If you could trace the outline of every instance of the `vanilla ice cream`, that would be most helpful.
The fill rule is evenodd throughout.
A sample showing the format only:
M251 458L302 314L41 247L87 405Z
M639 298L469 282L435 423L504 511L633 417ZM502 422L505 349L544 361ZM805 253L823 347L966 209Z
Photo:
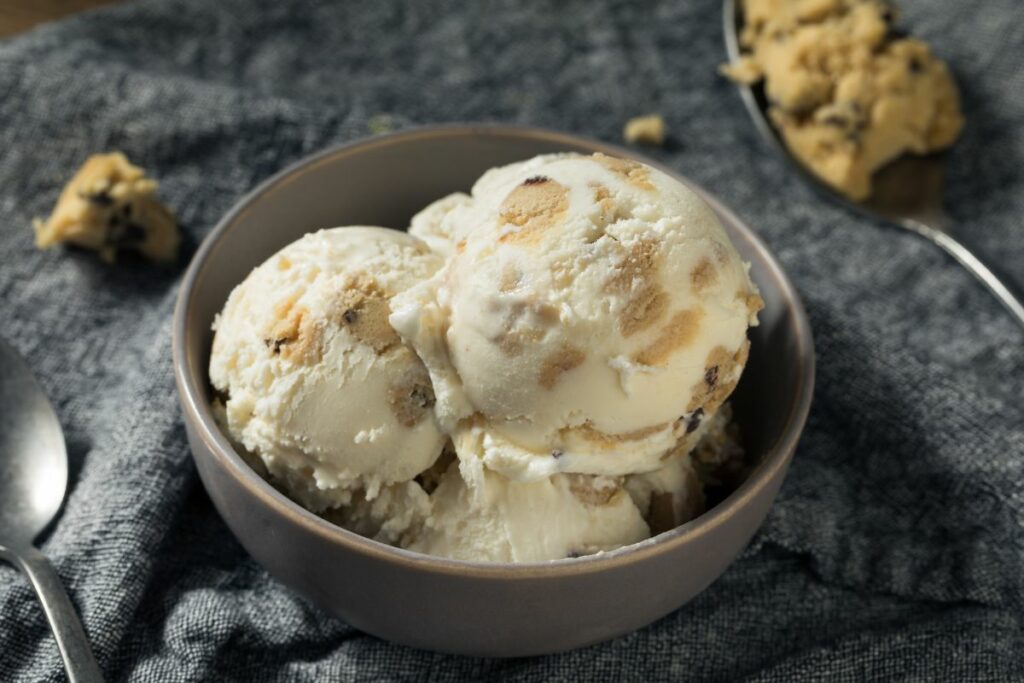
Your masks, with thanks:
M432 464L447 441L431 414L434 396L427 371L413 350L406 346L388 323L390 298L432 275L444 262L421 241L397 231L372 227L349 227L318 231L287 246L256 268L231 294L216 323L209 372L212 385L222 396L224 421L230 436L264 464L271 479L301 504L316 513L342 505L371 503L385 490L385 500L377 505L378 512L399 500L413 500L403 508L425 503L426 499L404 485ZM384 536L396 537L412 524L411 520L402 530L384 529ZM364 505L369 520L372 510Z
M431 498L431 512L420 532L407 546L411 550L457 559L502 562L533 562L579 556L613 549L650 537L648 525L619 478L574 474L561 474L535 481L523 482L511 480L483 466L482 461L461 457L444 472ZM464 430L458 438L464 440L480 439L480 433L474 430ZM477 449L457 442L455 449L463 454Z
M655 471L625 476L623 486L649 527L649 534L653 536L670 530L698 516L704 511L705 499L701 482L689 456L680 452L676 457L669 458L664 466Z
M439 210L429 222L438 241L449 240L451 258L432 278L394 297L390 322L427 364L437 400L434 409L441 427L453 435L462 460L478 458L492 471L517 481L539 481L559 472L617 476L654 471L664 466L663 457L682 442L691 448L702 433L701 423L715 412L737 383L749 350L746 333L762 303L743 263L712 211L696 194L674 179L648 166L598 154L546 156L490 171L474 186L470 199L460 198L448 218ZM480 438L458 437L470 429Z
M475 221L473 214L475 206L470 196L463 193L453 193L430 204L412 218L408 232L426 243L431 250L445 258L450 258L454 251L455 244Z
M216 419L252 466L305 507L358 534L418 552L471 561L540 562L612 550L674 528L704 512L706 477L729 476L744 463L724 405L748 358L746 333L762 303L743 263L709 207L688 188L650 166L600 155L544 155L486 172L468 194L455 193L430 204L412 219L409 235L381 228L336 228L304 236L267 260L233 291L216 323L210 366Z
M343 505L325 510L320 514L327 520L361 535L391 545L406 547L415 539L419 537L432 509L431 499L418 481L414 480L381 487L377 495L370 500L363 491L353 492L349 501Z

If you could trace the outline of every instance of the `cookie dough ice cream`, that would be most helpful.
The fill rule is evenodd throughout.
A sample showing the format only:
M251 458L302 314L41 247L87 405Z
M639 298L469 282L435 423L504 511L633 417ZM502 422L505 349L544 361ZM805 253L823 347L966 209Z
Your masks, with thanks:
M317 512L351 503L353 493L373 500L383 487L407 482L434 463L446 441L432 417L433 390L424 365L388 324L391 297L440 269L443 260L418 240L398 231L368 227L352 227L319 231L290 244L257 268L233 291L216 323L209 371L212 385L223 394L225 425L233 438L263 462L271 478L300 503Z
M479 452L459 456L480 457L488 468L512 479L531 482L560 472L616 476L659 469L663 456L683 439L695 444L703 418L712 416L737 383L748 353L747 331L762 303L745 267L710 208L685 186L652 168L613 157L564 155L542 158L487 173L472 191L474 225L460 229L449 262L432 279L394 298L391 323L424 360L433 380L438 421L449 434L473 433L477 438L456 439L456 444L478 444Z
M900 36L893 28L894 12L889 3L878 0L744 0L741 45L748 53L739 63L723 68L727 75L746 84L762 81L771 106L769 115L792 152L822 180L856 201L871 194L871 174L905 152L922 154L948 147L955 141L963 125L957 89L948 67L920 40Z
M445 471L431 496L432 508L420 534L408 546L411 550L458 559L506 562L529 562L579 556L616 548L648 538L651 530L618 479L583 475L558 475L530 482L511 480L471 459L460 458ZM470 450L458 442L456 447L463 452Z
M748 331L762 303L743 263L710 209L688 188L649 166L605 156L563 155L539 157L486 172L468 193L445 196L414 217L408 235L379 228L338 228L309 235L277 252L234 290L217 322L209 376L221 396L216 406L226 432L261 473L303 506L359 534L415 551L465 560L508 562L546 561L612 550L673 528L703 512L706 494L693 450L739 453L723 405L745 367Z

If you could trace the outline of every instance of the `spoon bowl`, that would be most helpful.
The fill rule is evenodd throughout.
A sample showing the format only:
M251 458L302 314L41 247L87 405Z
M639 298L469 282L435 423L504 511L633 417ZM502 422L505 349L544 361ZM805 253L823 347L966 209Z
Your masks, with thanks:
M76 612L55 571L43 554L33 546L33 541L57 515L65 496L68 476L67 455L62 429L52 406L28 366L11 346L0 339L0 559L10 563L26 575L40 600L58 645L69 680L73 683L90 683L103 681Z
M1010 279L997 273L952 233L952 222L943 208L945 154L904 155L889 163L872 176L872 194L864 201L854 201L832 188L790 152L779 132L771 123L768 114L770 104L762 81L750 86L736 83L745 107L761 136L777 154L784 158L801 179L822 196L860 215L912 231L930 240L943 249L981 282L1000 302L1020 325L1024 326L1024 302L1009 286ZM726 48L730 62L735 63L743 56L739 37L743 24L741 0L725 0L723 4L723 30Z
M66 450L62 430L54 410L26 364L8 344L0 340L0 531L8 540L29 543L42 532L61 507L66 491L68 471Z

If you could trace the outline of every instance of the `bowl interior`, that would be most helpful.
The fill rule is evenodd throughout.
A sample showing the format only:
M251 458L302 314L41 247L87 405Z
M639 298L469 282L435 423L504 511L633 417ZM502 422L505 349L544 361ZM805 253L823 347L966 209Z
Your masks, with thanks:
M755 461L766 457L787 457L789 448L776 447L785 439L795 440L808 407L813 361L805 315L795 292L762 243L740 221L709 194L663 166L630 151L576 137L536 130L463 126L402 133L326 151L276 175L243 199L222 221L197 254L190 289L184 295L185 310L182 355L187 384L195 394L199 414L212 425L209 403L211 396L206 374L212 335L210 326L232 289L255 267L279 249L308 232L341 225L377 225L405 230L411 217L428 203L454 191L467 191L486 169L546 153L572 151L588 153L596 151L639 158L686 182L713 206L741 256L752 264L751 273L766 303L760 326L751 330L751 352L748 365L732 400L746 450Z

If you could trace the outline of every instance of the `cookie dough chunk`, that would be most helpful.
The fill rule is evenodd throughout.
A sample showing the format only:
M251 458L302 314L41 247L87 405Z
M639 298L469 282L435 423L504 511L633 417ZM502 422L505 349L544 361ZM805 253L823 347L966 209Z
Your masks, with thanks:
M926 154L952 145L964 125L956 86L945 63L933 56L924 42L902 36L892 28L895 13L889 4L880 0L744 0L744 28L740 41L748 54L739 62L722 68L724 74L747 85L763 80L770 105L769 115L792 152L822 180L854 200L865 200L871 194L871 174L904 153Z
M664 144L666 135L666 128L664 120L659 114L632 118L626 123L623 133L624 139L630 144L643 144L655 146L660 146Z
M157 181L146 177L142 169L131 164L121 152L92 155L63 190L48 221L34 221L36 244L41 250L64 242L97 251L105 262L113 262L119 250L134 250L153 261L170 262L176 258L180 240L178 227L173 213L155 198Z

